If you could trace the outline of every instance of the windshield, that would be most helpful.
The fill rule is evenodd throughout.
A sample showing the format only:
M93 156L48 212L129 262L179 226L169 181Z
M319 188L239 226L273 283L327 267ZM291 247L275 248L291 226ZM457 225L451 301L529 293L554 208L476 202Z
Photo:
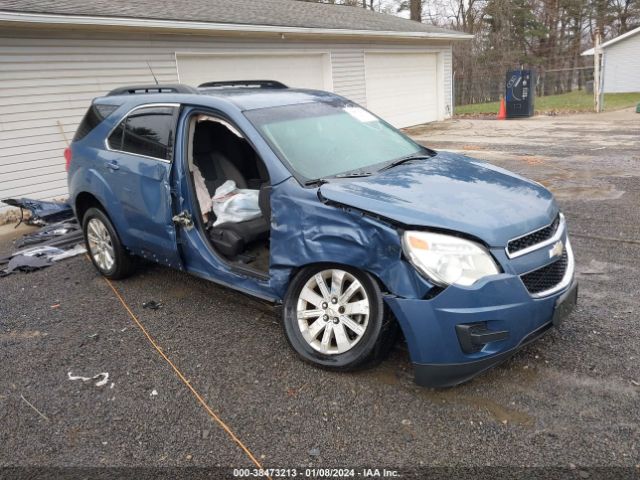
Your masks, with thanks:
M353 104L341 101L332 103L311 103L268 108L245 112L246 116L260 132L276 152L294 171L305 179L319 179L353 171L370 172L377 170L371 167L383 165L403 157L426 150L367 111Z

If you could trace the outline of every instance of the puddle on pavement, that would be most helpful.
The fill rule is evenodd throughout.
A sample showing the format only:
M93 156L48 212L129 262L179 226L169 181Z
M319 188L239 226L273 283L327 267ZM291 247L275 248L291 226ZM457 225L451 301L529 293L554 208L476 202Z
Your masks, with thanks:
M541 165L547 163L548 159L541 157L533 155L526 155L521 157L521 160L525 163L529 165L534 165L532 166Z
M552 184L548 185L541 181L541 183L551 190L558 199L574 200L578 199L585 200L613 200L621 198L625 192L617 189L611 185L606 185L601 187L589 186L561 186Z
M478 395L468 393L472 387L468 384L448 389L432 389L416 386L413 381L413 373L411 368L403 368L410 365L406 352L395 352L390 360L376 368L355 373L362 381L364 376L369 381L377 385L391 386L410 393L413 397L421 397L430 403L439 405L450 404L465 407L475 411L487 413L495 422L503 424L511 424L529 428L535 425L535 417L512 406L506 406L493 399ZM510 381L515 388L524 392L534 388L539 379L539 373L538 369L527 366L512 369L513 374ZM483 376L485 381L492 381L490 372Z
M532 155L517 156L522 162L534 167L544 165L542 169L524 173L525 176L530 176L550 190L557 198L571 200L579 199L584 200L613 200L621 198L626 192L607 182L602 178L611 177L628 177L632 175L625 171L585 169L570 169L569 165L564 169L552 166L553 159Z
M487 412L495 421L505 424L513 424L526 427L532 427L535 421L534 417L524 412L503 405L488 398L472 395L458 393L456 388L447 390L425 390L421 396L432 402L442 404L451 403L461 405L476 410Z
M394 386L413 391L415 385L413 381L413 371L410 361L408 351L403 348L394 348L390 354L387 360L375 368L363 370L359 372L354 372L353 374L373 384L381 385Z
M386 368L380 368L372 371L370 375L376 383L380 383L386 385L398 385L399 381L398 375L395 370Z
M464 145L462 148L462 150L469 151L473 151L486 150L487 147L479 145Z
M625 191L617 189L614 185L601 180L594 181L595 177L599 176L599 172L574 171L570 172L565 170L557 170L550 172L543 172L535 175L536 180L550 190L559 199L573 200L577 199L586 200L613 200L621 198L624 195Z

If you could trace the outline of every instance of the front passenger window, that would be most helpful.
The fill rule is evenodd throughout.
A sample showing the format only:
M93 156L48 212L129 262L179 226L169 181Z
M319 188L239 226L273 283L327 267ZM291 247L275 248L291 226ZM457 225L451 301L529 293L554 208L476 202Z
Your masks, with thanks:
M150 107L136 110L125 118L111 134L108 139L109 149L165 160L171 160L173 152L175 123L174 118L175 109L171 107Z

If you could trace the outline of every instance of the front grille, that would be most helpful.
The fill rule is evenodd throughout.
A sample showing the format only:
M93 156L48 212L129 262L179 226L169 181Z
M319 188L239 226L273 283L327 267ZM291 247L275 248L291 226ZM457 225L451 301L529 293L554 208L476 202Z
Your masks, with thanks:
M561 257L561 258L553 263L521 276L523 282L530 294L536 294L551 289L561 282L566 272L568 264L568 255L566 247Z
M551 224L543 228L530 233L522 237L512 240L508 243L507 250L509 254L513 254L519 251L542 242L551 238L556 232L560 223L560 216L558 215Z

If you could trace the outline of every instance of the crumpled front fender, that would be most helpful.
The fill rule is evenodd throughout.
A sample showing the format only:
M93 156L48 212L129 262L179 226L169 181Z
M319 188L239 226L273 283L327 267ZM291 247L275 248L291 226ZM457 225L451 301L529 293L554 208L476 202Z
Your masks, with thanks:
M294 178L273 187L271 198L272 214L271 237L271 286L278 295L283 297L294 269L317 263L333 263L355 267L371 273L381 281L385 290L391 294L407 298L422 298L433 286L420 277L412 266L402 258L402 249L399 233L394 226L357 210L325 204L318 198L317 189L301 189Z

